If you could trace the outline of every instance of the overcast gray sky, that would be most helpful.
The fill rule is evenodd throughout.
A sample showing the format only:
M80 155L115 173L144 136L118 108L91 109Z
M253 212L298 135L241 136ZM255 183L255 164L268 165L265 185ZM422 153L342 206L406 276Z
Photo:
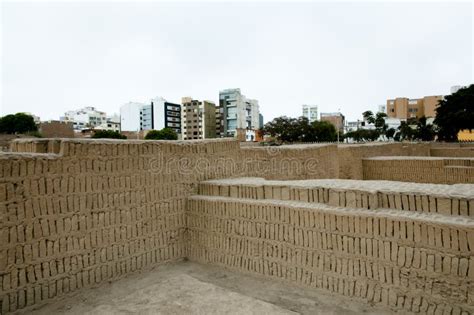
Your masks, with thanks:
M162 96L170 101L180 102L182 96L218 101L218 93L221 89L239 87L247 97L258 99L265 121L280 115L300 116L302 104L317 104L322 112L341 110L350 119L357 119L364 110L371 109L393 97L420 97L425 95L448 94L452 85L465 85L473 82L473 4L469 2L378 3L372 2L303 3L277 2L236 3L194 2L129 2L54 2L50 3L2 2L1 114L25 111L39 115L43 119L56 119L66 111L86 106L94 106L109 113L118 112L121 105L129 101L147 101L155 96Z

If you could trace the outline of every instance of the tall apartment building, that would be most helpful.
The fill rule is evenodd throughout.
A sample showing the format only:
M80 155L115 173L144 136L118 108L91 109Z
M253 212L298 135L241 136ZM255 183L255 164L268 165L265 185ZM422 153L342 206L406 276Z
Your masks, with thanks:
M419 118L423 116L430 118L434 118L437 112L435 111L439 101L443 99L443 95L438 95L436 96L427 96L418 99L400 98L391 99L387 100L387 116L390 118L408 119L409 118Z
M94 107L85 107L80 109L76 110L67 111L63 117L60 117L60 121L67 122L72 122L74 131L79 131L83 129L87 129L96 127L101 125L107 122L107 116L105 112L99 111Z
M341 131L343 131L345 124L345 117L339 112L334 112L332 113L321 113L320 116L320 120L323 121L327 121L334 125L335 127Z
M314 105L302 105L302 116L308 118L308 119L310 123L317 120L318 118L318 106Z
M216 136L217 138L224 137L224 116L223 112L224 108L220 106L216 106L215 113L216 121L215 126L216 124Z
M190 97L182 97L182 110L181 114L182 128L182 140L216 138L216 107L214 103L209 101L202 101L194 100Z
M125 104L120 107L121 131L159 130L165 128L172 128L179 136L181 133L181 105L168 102L162 97L152 98L149 104L144 103L130 102Z
M246 131L254 131L259 129L259 105L257 100L247 98L241 93L240 89L226 89L219 92L219 109L217 115L216 129L218 137L237 137L238 133L245 134L249 133ZM247 139L254 139L255 137L250 137L243 136Z

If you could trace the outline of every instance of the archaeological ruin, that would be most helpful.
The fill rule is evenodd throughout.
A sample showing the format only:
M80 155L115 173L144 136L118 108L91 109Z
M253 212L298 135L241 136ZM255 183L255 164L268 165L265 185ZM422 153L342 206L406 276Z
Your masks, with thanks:
M310 290L319 290L372 305L391 312L439 314L474 314L474 145L422 143L328 144L292 145L276 147L242 146L233 140L163 141L140 141L73 139L15 139L9 151L0 154L0 313L28 312L76 293L116 281L129 275L185 260L276 281Z

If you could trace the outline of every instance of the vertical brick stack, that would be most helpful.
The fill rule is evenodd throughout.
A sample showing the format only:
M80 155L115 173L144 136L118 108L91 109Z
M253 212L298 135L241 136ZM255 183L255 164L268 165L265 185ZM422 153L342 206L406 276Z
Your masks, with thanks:
M455 184L456 183L474 183L474 158L464 157L466 158L438 157L394 157L376 157L363 159L363 179L370 180L386 180L425 183Z
M290 181L285 182L243 178L228 180L218 180L201 183L199 190L200 195L190 197L188 204L188 232L192 246L188 255L191 260L225 266L239 271L263 275L360 299L392 309L433 314L472 314L474 310L474 185L455 186L354 181Z
M424 145L392 145L362 146L351 151L331 145L291 146L276 148L240 148L239 143L231 140L210 140L186 142L65 139L18 139L11 146L13 153L0 153L0 313L30 309L71 292L116 279L135 271L188 257L199 261L216 263L366 299L399 308L414 310L449 309L446 305L458 305L454 310L472 310L473 241L471 222L474 205L464 197L446 198L421 192L374 191L371 187L357 190L324 184L310 189L280 183L264 184L257 188L243 185L201 185L201 192L210 196L187 198L198 190L198 183L206 180L242 176L263 176L274 179L334 178L340 175L357 177L361 174L362 156L375 156L383 151L393 154L425 154ZM460 222L438 220L440 214L461 216ZM241 202L233 197L246 198Z
M474 143L431 143L430 150L430 156L439 157L474 157Z
M261 178L236 178L230 179L204 181L199 184L199 195L262 200L268 199L327 204L331 206L350 208L375 209L393 209L401 211L436 213L445 215L474 217L474 185L443 185L380 181L343 180L338 179L324 180L307 180L287 181L265 180Z
M41 305L49 300L77 290L119 278L129 273L170 261L175 261L186 257L187 246L185 208L186 197L196 190L196 183L205 179L232 176L231 172L217 161L238 158L239 147L236 141L215 141L188 143L113 141L68 140L59 143L59 154L41 153L9 153L0 155L0 308L2 314ZM32 142L20 141L13 146L32 152L48 152L53 148L48 141Z
M473 147L469 147L451 148L450 147L444 148L431 148L430 151L430 156L439 157L474 157L474 145Z
M363 166L362 160L365 158L380 156L430 156L430 145L426 143L371 143L369 144L362 144L340 145L338 151L338 158L339 172L337 178L344 179L364 179Z
M287 145L276 147L244 147L241 149L242 155L242 160L245 171L239 175L252 176L260 176L269 179L298 179L321 178L337 178L338 170L338 162L335 158L338 149L336 144L311 144L307 145Z

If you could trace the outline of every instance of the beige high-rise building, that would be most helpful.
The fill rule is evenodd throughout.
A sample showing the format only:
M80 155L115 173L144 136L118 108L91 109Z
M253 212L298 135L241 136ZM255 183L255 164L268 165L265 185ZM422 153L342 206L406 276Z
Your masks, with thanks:
M182 109L181 113L182 123L182 130L183 140L216 138L216 107L214 103L209 101L202 101L194 100L190 97L182 97Z
M417 99L399 98L391 99L387 100L387 116L390 118L408 119L409 118L419 118L423 116L430 118L434 118L436 114L436 108L439 101L443 99L443 95L439 95L435 96L426 96L422 98Z

